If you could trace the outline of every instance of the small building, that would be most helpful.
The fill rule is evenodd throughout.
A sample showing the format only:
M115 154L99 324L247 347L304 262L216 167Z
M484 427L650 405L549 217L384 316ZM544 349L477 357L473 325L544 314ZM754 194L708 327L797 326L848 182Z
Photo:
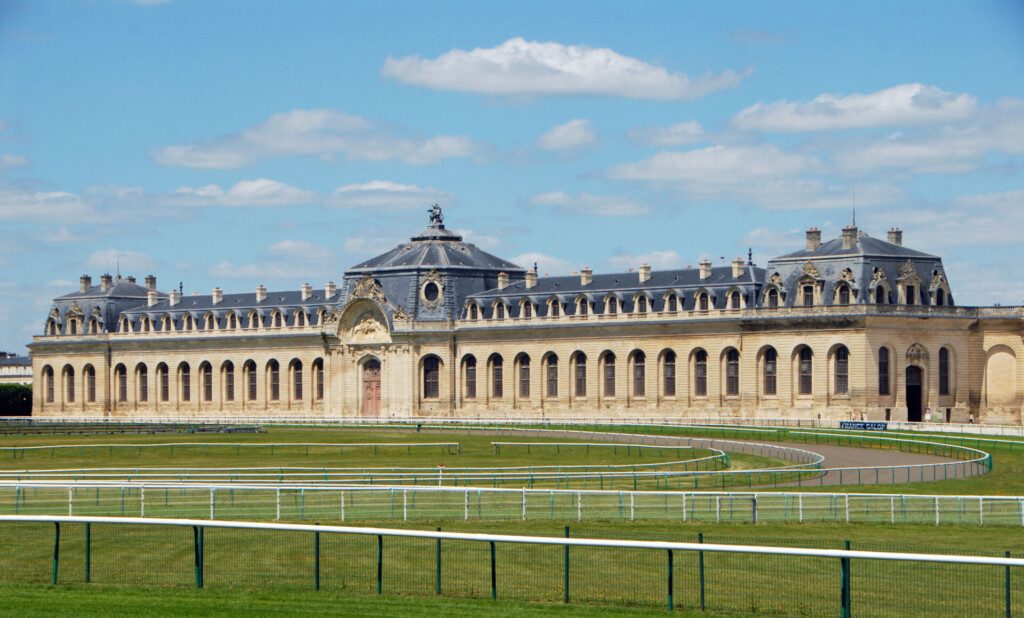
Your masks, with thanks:
M32 383L32 363L30 357L0 352L0 384L23 384L28 385Z

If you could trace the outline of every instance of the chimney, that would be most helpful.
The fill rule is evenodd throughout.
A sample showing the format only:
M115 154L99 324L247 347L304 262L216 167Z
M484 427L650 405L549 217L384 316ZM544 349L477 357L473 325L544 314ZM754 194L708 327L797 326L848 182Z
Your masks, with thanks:
M525 277L525 285L527 289L534 288L537 284L538 273L537 273L536 269L531 269L526 272Z
M300 289L301 299L304 301L308 299L312 296L312 289L311 285L307 282L302 285Z
M151 274L146 276L144 281L147 289L151 291L156 291L156 277Z
M842 243L843 249L849 249L853 248L857 241L858 235L858 228L854 225L851 224L843 227L842 232Z
M902 246L902 242L903 232L900 228L893 227L888 230L887 234L887 238L888 242L895 245Z
M267 296L267 291L265 287L261 284L257 286L256 293L256 302L259 303L265 300Z
M743 257L736 257L732 262L732 274L733 278L739 278L743 276L745 271L745 263Z
M80 292L83 293L88 292L92 285L91 276L87 275L82 275L80 278Z
M134 284L136 283L136 279L134 276L130 275L127 277L127 281L130 283Z
M175 306L181 302L181 292L173 288L169 296L169 306Z
M699 265L700 271L700 279L702 280L707 279L711 277L711 263L709 259L706 258L701 261Z
M215 287L212 292L212 304L219 304L223 299L223 294L221 288Z
M109 290L112 284L112 277L109 273L101 276L101 291L105 292L105 291Z
M816 251L821 245L821 231L815 227L811 227L806 232L806 251Z
M639 268L639 279L640 283L647 282L651 277L651 267L648 263L643 263Z
M334 297L336 293L336 287L334 281L330 281L325 284L324 291L324 296L326 300L328 300Z
M147 292L147 306L150 307L156 305L159 300L157 293L155 289L148 289Z
M509 284L509 275L504 272L499 272L497 280L497 287L500 289L505 289Z
M592 283L592 279L593 271L589 266L585 266L580 272L581 281L581 285L584 286L588 285Z

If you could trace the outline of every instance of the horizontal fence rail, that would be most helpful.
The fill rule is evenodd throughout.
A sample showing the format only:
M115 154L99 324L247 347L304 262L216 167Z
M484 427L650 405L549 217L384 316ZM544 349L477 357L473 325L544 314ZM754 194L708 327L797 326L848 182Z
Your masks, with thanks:
M787 547L761 545L598 538L571 536L534 536L384 528L202 520L54 516L0 516L0 537L10 550L0 557L0 584L84 581L96 585L144 583L180 587L189 578L197 588L302 588L313 591L342 588L371 594L402 593L589 602L737 611L783 613L862 615L952 615L1011 614L1022 606L1012 591L1021 580L1024 559L995 556ZM137 572L125 569L121 560L147 566ZM53 551L33 552L38 546ZM608 577L609 565L617 576Z

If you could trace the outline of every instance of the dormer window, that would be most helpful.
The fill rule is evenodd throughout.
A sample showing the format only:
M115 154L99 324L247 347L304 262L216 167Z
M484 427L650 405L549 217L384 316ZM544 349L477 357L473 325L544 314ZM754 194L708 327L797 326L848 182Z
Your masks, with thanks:
M168 332L172 330L172 321L170 316L163 316L161 320L161 331Z
M779 305L779 293L777 289L771 288L768 292L767 298L768 302L768 307L773 308L777 308Z
M532 318L532 310L533 306L528 300L521 305L521 317L529 319Z
M728 296L728 305L729 309L735 310L740 308L740 294L736 291L731 291Z
M612 315L617 314L618 310L618 300L614 297L610 297L607 301L607 314Z
M906 300L906 305L916 305L916 297L917 291L916 286L910 285L905 286Z
M578 309L577 313L582 316L586 316L588 312L588 302L585 298L578 300Z
M121 321L120 331L126 333L131 331L130 321L126 318L123 318Z
M213 330L215 326L215 320L213 314L206 314L204 321L204 330Z
M274 328L281 328L283 323L283 317L280 311L274 311L272 318L272 324Z
M674 294L670 294L667 298L667 311L674 313L678 311L678 297Z
M501 320L505 319L505 304L500 302L495 305L495 310L494 314L496 320Z
M474 303L469 305L468 316L470 320L477 320L479 316L479 307Z
M553 317L558 317L560 313L560 304L557 299L550 301L549 315Z
M802 287L802 294L803 306L814 306L814 287L811 285L806 285Z
M941 306L946 304L945 299L945 290L942 288L937 288L935 294L935 305Z
M850 292L849 286L845 285L841 285L838 290L838 304L843 305L849 305L851 301Z
M68 334L73 335L77 334L77 320L73 318L68 320Z
M141 319L141 328L142 332L147 333L151 330L151 326L149 318L144 315Z
M237 328L237 319L236 314L232 313L228 315L227 322L227 328L232 329L232 330Z
M99 321L95 319L90 319L88 330L89 334L98 334L100 331Z
M637 300L637 312L642 313L647 313L648 309L648 301L646 296L640 295Z
M697 302L698 310L701 311L705 311L705 312L709 310L709 297L707 293L701 293L698 295Z
M249 317L249 329L257 329L260 325L259 313L255 312L250 312Z
M880 285L875 288L875 304L886 304L886 290Z
M304 312L300 310L300 311L296 312L295 319L295 326L302 327L306 326L306 317Z
M194 327L192 315L185 315L182 319L183 329L186 331L192 331Z

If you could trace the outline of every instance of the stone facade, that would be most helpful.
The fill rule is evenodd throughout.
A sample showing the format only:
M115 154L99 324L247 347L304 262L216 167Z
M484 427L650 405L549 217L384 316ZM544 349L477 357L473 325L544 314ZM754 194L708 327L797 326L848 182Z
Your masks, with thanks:
M79 291L56 299L42 334L31 343L36 415L132 417L501 417L804 418L920 420L927 409L940 420L1021 424L1024 383L1024 310L1018 307L956 307L940 258L904 248L900 231L891 229L885 242L847 226L842 237L822 243L817 229L809 229L806 248L769 261L765 269L739 257L730 264L654 272L644 264L635 272L594 275L588 267L569 277L543 277L485 253L444 228L439 210L433 210L430 226L396 249L347 270L342 285L268 293L261 285L254 293L183 297L157 291L155 278L147 277L145 286L105 275L99 287L83 276Z

